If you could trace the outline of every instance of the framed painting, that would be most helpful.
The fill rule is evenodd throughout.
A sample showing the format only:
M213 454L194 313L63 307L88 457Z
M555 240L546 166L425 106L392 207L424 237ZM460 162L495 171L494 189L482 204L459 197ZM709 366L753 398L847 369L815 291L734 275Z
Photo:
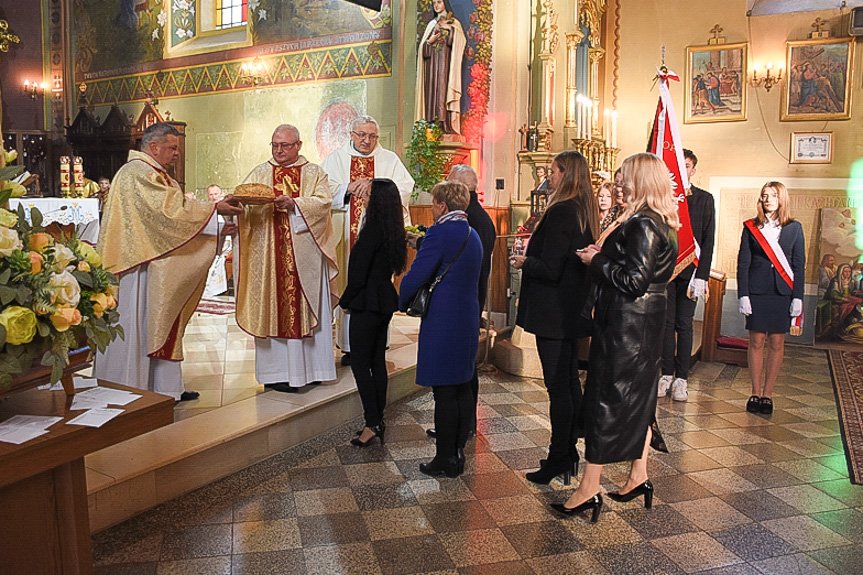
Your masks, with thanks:
M811 164L828 164L832 163L833 153L833 132L793 132L791 135L791 144L790 163Z
M747 108L746 102L747 58L748 43L737 43L687 47L685 89L685 111L684 124L746 120Z
M850 119L852 78L853 38L830 39L786 42L786 66L787 74L780 116L781 121L841 120Z

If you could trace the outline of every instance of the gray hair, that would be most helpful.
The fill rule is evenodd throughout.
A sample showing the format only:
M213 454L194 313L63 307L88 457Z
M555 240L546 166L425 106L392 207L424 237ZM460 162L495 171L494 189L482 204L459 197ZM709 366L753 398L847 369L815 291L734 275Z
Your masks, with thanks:
M469 191L476 191L478 184L478 178L476 172L471 166L464 164L457 164L452 167L447 177L447 181L452 181L459 182L465 185Z
M288 124L281 124L274 129L273 135L281 131L289 131L294 133L298 140L301 139L299 130L295 126Z
M366 115L362 115L353 120L350 127L351 131L355 131L360 125L368 124L369 123L374 124L376 130L379 131L379 125L377 121L373 117Z
M142 137L141 144L141 150L143 151L147 149L151 143L163 144L169 135L180 137L179 131L168 123L155 123L146 129Z

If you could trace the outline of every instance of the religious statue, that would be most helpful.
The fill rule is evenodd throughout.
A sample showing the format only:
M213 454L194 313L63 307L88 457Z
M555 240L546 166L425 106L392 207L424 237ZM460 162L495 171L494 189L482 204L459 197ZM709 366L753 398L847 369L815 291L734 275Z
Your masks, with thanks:
M465 35L461 24L454 16L448 0L432 0L432 6L436 16L428 23L419 46L417 61L416 111L418 119L424 119L431 122L439 122L444 134L461 134L460 125L462 85L462 64L466 41Z

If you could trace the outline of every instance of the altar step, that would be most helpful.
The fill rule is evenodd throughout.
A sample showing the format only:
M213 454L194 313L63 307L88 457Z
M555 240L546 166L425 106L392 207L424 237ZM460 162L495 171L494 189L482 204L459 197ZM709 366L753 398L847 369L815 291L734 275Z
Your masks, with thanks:
M271 391L183 420L85 457L91 533L99 531L128 519L137 514L264 460L317 435L339 426L362 415L362 407L350 369L339 369L338 381L304 388L300 393L290 394ZM392 402L421 391L415 384L415 358L410 364L390 373L388 401Z

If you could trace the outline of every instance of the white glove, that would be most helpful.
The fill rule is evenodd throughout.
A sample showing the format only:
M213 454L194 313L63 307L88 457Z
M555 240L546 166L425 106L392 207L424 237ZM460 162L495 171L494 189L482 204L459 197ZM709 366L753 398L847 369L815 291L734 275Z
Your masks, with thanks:
M740 313L746 316L751 315L752 311L751 302L749 296L742 296L739 301L739 309Z
M799 317L803 312L803 304L802 300L798 298L793 298L791 304L790 311L791 317Z
M705 302L707 301L708 289L707 281L693 277L689 283L687 293L689 299L696 300L700 297L703 297Z

